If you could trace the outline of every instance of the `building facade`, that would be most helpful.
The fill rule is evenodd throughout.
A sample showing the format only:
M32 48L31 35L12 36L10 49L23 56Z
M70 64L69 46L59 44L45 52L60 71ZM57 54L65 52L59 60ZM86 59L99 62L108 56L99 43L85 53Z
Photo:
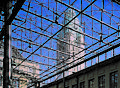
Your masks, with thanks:
M66 26L69 28L63 28L59 34L58 35L60 40L62 40L62 41L58 41L57 46L58 50L62 52L58 52L57 55L57 59L59 60L58 63L60 63L60 61L65 60L64 62L63 62L59 65L58 66L60 67L77 59L83 56L84 56L85 52L84 54L84 51L82 51L84 48L85 47L84 42L84 35L82 34L83 32L80 26L79 27L80 23L80 22L78 18L76 18L73 20L72 20L76 15L75 11L71 9L68 9L65 14L64 23L64 25L68 23L71 19L72 21ZM83 66L85 65L80 65L82 66L79 66L69 70L65 75L69 75L73 73L71 72L76 72L85 67ZM70 66L79 61L81 61L85 58L82 58L69 65L67 66ZM70 57L70 58L68 61L67 58L68 58ZM65 42L62 42L63 40ZM69 29L70 28L72 29ZM80 54L77 54L78 53ZM74 57L71 57L72 56Z
M97 63L96 64L89 67L73 74L68 76L64 78L64 82L63 83L63 78L58 80L58 81L53 82L46 85L47 86L39 87L42 88L120 88L120 58L119 60L120 56L120 55L117 55L113 57L105 60L101 62Z

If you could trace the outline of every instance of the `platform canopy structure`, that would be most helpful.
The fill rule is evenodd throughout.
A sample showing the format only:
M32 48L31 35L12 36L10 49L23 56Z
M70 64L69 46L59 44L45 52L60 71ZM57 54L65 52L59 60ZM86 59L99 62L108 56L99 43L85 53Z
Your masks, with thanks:
M8 72L12 72L22 66L27 67L23 63L28 60L31 64L35 63L39 64L39 68L34 68L38 71L37 75L31 75L35 79L30 81L26 84L28 88L34 87L34 86L39 88L42 86L57 80L66 76L65 73L69 73L73 74L76 72L91 66L119 54L120 46L120 8L119 1L115 0L3 0L10 4L7 11L9 10L9 16L6 17L5 13L7 4L0 0L2 4L0 2L0 39L4 44L4 47L9 47L8 49L4 48L4 53L11 53L10 46L14 46L22 57L24 57L20 63L14 66L12 70L7 69ZM8 33L6 29L6 25L11 25L10 29L11 33L6 40L6 32ZM82 41L80 36L74 38L75 34L78 35L82 35ZM71 15L69 19L69 12L67 11L71 11ZM12 58L18 58L13 56L6 61ZM62 55L60 60L58 55ZM11 43L5 43L6 42L10 41L11 39ZM29 76L24 75L25 79ZM68 19L64 16L68 15ZM64 35L60 35L62 31ZM66 32L67 29L71 32ZM13 62L9 62L8 65L9 65ZM61 44L61 47L57 47ZM3 60L3 64L6 63ZM70 70L72 69L78 69L76 70ZM4 54L5 59L6 54ZM67 49L64 48L67 46ZM3 69L5 66L3 65ZM11 75L12 77L15 75ZM10 78L12 82L12 78ZM32 67L27 66L30 68ZM77 23L76 20L74 20L77 19Z

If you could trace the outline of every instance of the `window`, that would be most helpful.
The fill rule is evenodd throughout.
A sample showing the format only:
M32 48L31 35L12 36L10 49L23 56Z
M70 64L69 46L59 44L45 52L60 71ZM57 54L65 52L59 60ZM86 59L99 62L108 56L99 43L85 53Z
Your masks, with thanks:
M118 72L117 71L115 72L110 73L110 88L118 88L117 84L118 86Z
M89 87L87 88L94 88L94 79L90 79L92 80L89 80Z
M77 84L73 85L72 84L72 88L77 88Z
M105 75L101 75L103 76L98 77L98 88L105 88Z
M85 82L80 82L80 88L85 88Z

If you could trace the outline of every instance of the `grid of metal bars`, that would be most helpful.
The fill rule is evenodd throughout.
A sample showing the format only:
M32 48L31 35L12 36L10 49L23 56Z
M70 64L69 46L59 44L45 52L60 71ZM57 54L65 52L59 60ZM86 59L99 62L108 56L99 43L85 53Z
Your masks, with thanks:
M120 34L119 36L120 14L120 6L116 3L115 3L110 0L26 0L24 4L15 18L12 23L12 46L13 46L18 50L22 57L22 61L13 68L13 71L17 69L21 66L31 68L30 66L27 66L23 64L25 61L29 61L30 63L35 64L33 63L39 64L39 68L34 68L39 72L34 76L33 74L32 78L36 78L35 79L27 83L28 86L35 86L33 85L39 82L41 86L51 82L57 80L62 77L63 77L62 73L69 72L69 70L75 68L79 66L79 70L83 69L116 55L120 53L118 52L119 48L119 42ZM65 28L70 30L76 33L80 34L84 36L84 48L81 47L67 41L66 42L66 38L59 38L59 33ZM83 49L78 52L74 52L74 54L72 55L68 53L57 48L57 46L59 42L61 42L67 45L81 49L82 48ZM65 15L69 9L72 9L76 14L76 16L72 17L65 25L64 23L65 19ZM68 26L71 23L81 28L83 32L78 31ZM61 60L57 56L58 53L66 55L70 56L66 58ZM3 14L1 14L0 23L0 27L2 30L3 22ZM78 20L79 18L79 24L73 23L73 20L77 18ZM70 61L72 62L67 62L69 60L74 57L77 57L77 59ZM64 62L66 62L61 68L60 64ZM80 53L84 52L84 55L82 55L78 56ZM15 56L13 56L13 58L18 58ZM80 59L84 58L84 60L79 61L81 60ZM68 35L64 33L64 36ZM24 77L29 77L25 75L24 75ZM82 68L82 66L86 67Z

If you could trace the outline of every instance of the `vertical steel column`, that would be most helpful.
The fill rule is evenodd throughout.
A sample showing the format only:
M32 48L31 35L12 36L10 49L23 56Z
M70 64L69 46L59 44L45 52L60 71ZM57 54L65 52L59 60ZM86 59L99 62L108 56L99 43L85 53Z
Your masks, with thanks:
M57 80L56 87L57 88L58 88L58 82Z
M78 88L79 83L79 79L77 75L76 80L77 78L77 88Z
M63 88L65 88L65 72L63 72Z
M10 38L11 34L11 28L10 23L9 25L7 21L9 17L10 16L12 11L11 10L12 3L11 0L7 1L8 0L4 0L6 1L4 9L5 17L4 19L5 21L4 36L4 52L3 67L3 88L10 88L10 83L11 69L11 59L10 61L11 57L11 36Z
M37 88L38 88L37 85L37 84L36 82L34 87Z

